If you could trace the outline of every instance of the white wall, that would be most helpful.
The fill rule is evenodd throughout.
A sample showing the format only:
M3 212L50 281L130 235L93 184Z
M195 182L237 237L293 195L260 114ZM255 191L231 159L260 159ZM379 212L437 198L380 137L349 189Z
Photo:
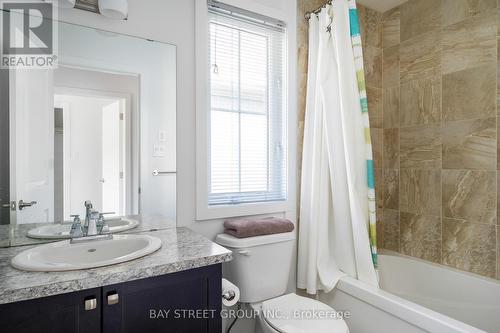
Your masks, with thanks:
M195 1L205 0L148 0L147 2L139 0L129 0L129 16L127 21L119 21L111 20L99 15L78 10L60 9L59 19L63 21L156 40L177 45L177 172L177 226L188 226L213 239L216 234L222 230L222 221L211 221L195 222L195 71L195 30L194 7ZM228 3L266 14L287 21L289 33L290 56L289 60L292 71L289 75L291 95L295 95L296 33L296 9L295 0L227 0ZM292 104L290 108L290 122L294 123L296 119L296 105ZM295 181L289 190L291 200L295 203ZM287 214L295 220L295 204ZM295 180L296 172L295 168L290 171L290 177ZM290 133L291 140L295 143L295 133ZM290 159L295 159L295 150L290 153Z
M195 221L195 193L196 189L195 170L195 142L196 138L195 99L195 1L206 1L204 0L129 0L129 16L127 21L114 21L95 14L76 10L61 10L58 17L63 21L128 34L174 44L177 46L177 181L177 226L187 226L211 239L223 230L222 220L204 221ZM291 96L289 106L290 138L291 142L289 155L292 165L289 171L290 182L289 189L289 196L292 203L286 215L295 221L296 217L296 184L297 174L295 165L296 157L296 89L296 0L226 0L227 3L286 21L289 35L289 92ZM289 289L295 292L295 267L290 279ZM241 332L248 331L238 327L235 331Z

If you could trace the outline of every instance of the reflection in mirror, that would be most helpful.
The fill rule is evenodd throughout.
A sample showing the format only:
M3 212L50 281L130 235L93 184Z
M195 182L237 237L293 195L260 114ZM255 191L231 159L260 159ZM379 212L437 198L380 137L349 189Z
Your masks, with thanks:
M68 237L74 215L79 215L84 222L87 211L84 202L90 199L93 210L106 214L111 233L136 227L135 231L175 226L176 186L176 48L172 45L65 23L59 22L59 65L56 69L18 70L1 71L1 131L2 144L0 170L1 177L0 188L0 246L29 244L40 241ZM162 226L160 221L173 221ZM163 218L145 218L151 216Z
M80 69L67 68L63 66L55 70L54 79L55 84L54 95L54 221L69 221L71 215L77 214L84 217L85 208L82 203L91 198L95 209L101 212L110 212L117 217L134 214L131 198L132 189L131 136L131 127L138 124L131 124L131 97L137 94L138 80L137 76L103 73ZM100 80L111 83L108 90L89 90ZM77 74L82 80L78 81L79 88L70 88L76 86L72 80ZM122 93L115 92L117 87L121 87Z

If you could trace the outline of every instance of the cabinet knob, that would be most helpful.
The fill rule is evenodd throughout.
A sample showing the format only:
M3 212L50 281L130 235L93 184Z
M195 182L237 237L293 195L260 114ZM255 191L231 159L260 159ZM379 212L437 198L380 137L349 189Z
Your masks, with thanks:
M96 309L97 305L97 299L95 298L89 298L91 299L86 299L84 304L85 308L85 311L88 311Z
M116 293L108 294L107 299L107 301L108 305L112 305L120 303L119 302L119 294L115 292Z

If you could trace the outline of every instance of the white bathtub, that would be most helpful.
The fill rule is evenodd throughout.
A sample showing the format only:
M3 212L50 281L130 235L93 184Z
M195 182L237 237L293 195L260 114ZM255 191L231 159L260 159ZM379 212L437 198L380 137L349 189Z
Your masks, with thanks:
M439 265L426 262L394 253L384 251L379 257L380 280L382 289L374 288L349 277L342 279L334 291L320 296L321 300L339 310L350 310L351 318L347 320L352 333L420 333L424 332L439 333L500 333L500 282Z

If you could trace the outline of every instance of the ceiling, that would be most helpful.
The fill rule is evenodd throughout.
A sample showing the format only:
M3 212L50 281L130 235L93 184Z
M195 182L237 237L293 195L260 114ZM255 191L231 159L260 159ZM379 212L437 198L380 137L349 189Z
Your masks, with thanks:
M357 3L359 3L375 10L380 12L384 12L397 6L407 1L408 0L357 0Z

